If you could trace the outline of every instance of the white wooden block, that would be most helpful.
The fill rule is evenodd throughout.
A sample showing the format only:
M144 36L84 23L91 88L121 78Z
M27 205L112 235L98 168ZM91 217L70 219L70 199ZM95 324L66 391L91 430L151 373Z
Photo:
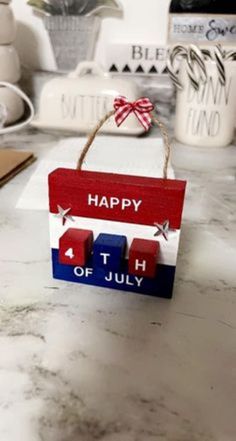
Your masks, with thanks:
M161 46L154 44L125 43L124 43L112 43L107 47L106 69L114 74L119 73L141 75L157 75L166 73L166 61L168 53L168 47L163 45Z

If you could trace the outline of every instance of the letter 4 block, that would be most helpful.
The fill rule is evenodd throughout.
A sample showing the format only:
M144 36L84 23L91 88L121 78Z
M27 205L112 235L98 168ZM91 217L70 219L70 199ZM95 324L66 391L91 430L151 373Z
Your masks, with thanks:
M160 246L158 241L139 239L135 238L132 242L129 252L129 274L139 276L143 276L151 278L154 278L156 274L156 268L159 251Z
M93 238L93 232L89 230L78 229L74 228L69 228L59 240L59 262L63 264L85 266L88 259L90 255L92 250Z
M122 260L125 254L127 240L125 236L119 235L107 234L101 233L97 238L94 243L93 252L93 262L95 267L101 268L113 271L118 271L121 267Z

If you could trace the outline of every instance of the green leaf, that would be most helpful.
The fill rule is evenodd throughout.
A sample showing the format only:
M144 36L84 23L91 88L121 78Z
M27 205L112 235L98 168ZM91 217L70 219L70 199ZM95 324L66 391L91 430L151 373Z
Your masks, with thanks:
M116 11L122 10L122 9L118 1L116 0L92 0L94 1L90 1L87 10L86 8L86 13L92 14L96 13L101 12L112 10L118 10Z
M53 12L51 6L49 4L42 0L28 0L27 4L32 7L40 11L51 14Z
M107 10L121 10L120 5L117 0L45 0L28 0L28 5L32 6L32 7L52 15L88 15Z

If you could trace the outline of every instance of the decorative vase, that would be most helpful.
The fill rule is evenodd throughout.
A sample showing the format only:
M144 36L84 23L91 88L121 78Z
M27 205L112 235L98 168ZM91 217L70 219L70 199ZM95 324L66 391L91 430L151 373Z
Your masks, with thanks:
M48 31L58 69L62 71L67 71L75 69L75 68L80 61L89 60L92 58L94 48L97 34L100 26L100 18L93 16L48 16L44 18L45 26Z
M205 82L200 83L199 90L195 90L191 83L186 67L186 62L182 61L180 68L179 77L180 82L184 85L183 89L177 91L175 126L175 135L177 140L185 144L197 146L222 147L230 144L234 136L234 131L236 108L236 62L232 61L225 61L225 68L226 80L225 85L221 83L215 61L206 61L207 78Z
M19 57L15 49L12 45L0 45L0 81L6 81L12 83L17 83L19 80L21 75L21 71Z

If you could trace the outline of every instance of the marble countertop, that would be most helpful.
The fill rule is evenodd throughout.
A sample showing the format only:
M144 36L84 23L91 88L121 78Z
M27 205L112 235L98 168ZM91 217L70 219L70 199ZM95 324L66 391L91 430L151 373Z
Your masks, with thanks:
M51 276L48 230L48 216L46 212L15 209L16 203L36 164L31 166L0 190L0 294L1 340L0 373L0 441L236 441L235 407L236 399L236 279L235 264L236 260L235 191L236 149L231 147L211 153L210 163L203 172L194 157L184 147L181 163L177 148L173 155L177 177L189 179L174 295L171 301L83 286L53 280ZM59 136L29 131L2 137L2 145L33 150L41 158L55 143Z

